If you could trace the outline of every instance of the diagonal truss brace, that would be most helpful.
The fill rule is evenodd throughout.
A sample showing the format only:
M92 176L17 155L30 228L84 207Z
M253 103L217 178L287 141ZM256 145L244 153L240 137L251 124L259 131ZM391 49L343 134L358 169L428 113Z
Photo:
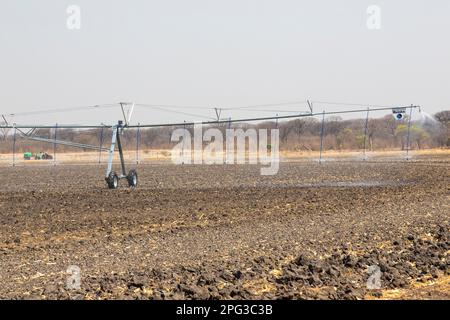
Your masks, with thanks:
M111 145L108 151L109 153L108 164L107 169L105 173L105 178L108 178L109 175L112 171L113 165L114 151L115 153L116 143L118 150L120 159L122 174L119 178L126 178L127 176L122 146L120 137L123 126L121 121L119 121L119 124L112 127L112 136Z
M21 130L17 128L17 130L23 138L30 140L49 143L54 144L64 145L78 148L87 149L99 150L104 151L108 151L109 149L98 146L87 144L80 143L69 141L51 139L37 136L34 136L34 131L35 133L36 128L32 128L27 132L26 133Z

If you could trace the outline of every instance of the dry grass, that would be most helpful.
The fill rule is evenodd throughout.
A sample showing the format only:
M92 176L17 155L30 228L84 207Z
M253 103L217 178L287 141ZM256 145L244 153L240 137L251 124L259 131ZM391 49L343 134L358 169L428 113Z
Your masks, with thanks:
M342 151L323 151L323 157L325 158L329 157L334 158L363 158L363 151L356 151L344 150ZM281 151L280 154L283 158L317 158L321 155L319 151ZM406 150L384 150L382 151L367 151L365 155L369 158L384 157L398 157L405 156ZM440 155L450 155L450 149L426 149L424 150L414 150L410 151L410 156Z
M51 165L55 163L73 163L94 164L99 163L99 152L72 152L70 153L56 153L56 160L23 160L22 154L16 154L15 161L16 164L47 164ZM165 162L171 160L171 150L163 149L140 150L138 158L135 151L124 151L126 161L136 163L139 159L139 163L159 161ZM280 156L282 161L302 160L311 160L318 159L320 155L318 151L280 151ZM352 159L362 159L364 154L360 151L324 151L322 155L323 159L343 159L347 158ZM378 158L396 158L405 156L405 151L397 150L390 150L386 151L382 151L366 152L367 159ZM409 153L411 157L419 156L440 155L450 155L450 149L428 149L424 150L414 150ZM0 165L11 165L13 162L13 156L11 152L10 154L0 154ZM108 158L108 152L103 152L101 156L101 163L107 162ZM118 156L116 152L114 161L118 161Z
M394 300L417 299L426 299L431 297L435 298L437 292L440 298L445 299L450 299L450 276L446 276L442 276L437 279L423 283L416 282L412 284L409 288L405 289L399 289L385 290L381 291L381 296L377 299L385 300ZM377 298L373 297L372 295L368 294L365 298L372 300Z

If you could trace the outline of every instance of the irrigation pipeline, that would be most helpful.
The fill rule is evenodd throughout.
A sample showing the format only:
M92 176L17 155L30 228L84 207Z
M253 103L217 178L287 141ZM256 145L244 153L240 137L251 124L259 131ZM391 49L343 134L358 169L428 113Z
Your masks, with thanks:
M223 119L203 121L173 123L128 125L124 127L129 128L149 128L168 127L191 126L198 124L199 125L212 125L217 124L240 123L244 122L267 121L274 120L293 119L307 117L322 116L343 114L381 111L391 110L395 107L382 107L378 108L371 108L351 110L339 111L308 113L304 113L289 115L261 117L234 119ZM107 125L103 124L101 125L57 125L58 129L91 129L111 127L114 125ZM16 129L37 128L50 129L55 128L55 125L11 125L9 124L0 126L0 129L11 129L18 128ZM411 109L420 108L420 106L411 106L398 107L404 109Z

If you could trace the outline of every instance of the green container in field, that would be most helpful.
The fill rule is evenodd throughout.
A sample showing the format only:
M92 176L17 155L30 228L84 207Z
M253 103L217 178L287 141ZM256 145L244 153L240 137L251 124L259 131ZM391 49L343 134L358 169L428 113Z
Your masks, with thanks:
M30 152L26 152L23 154L24 160L30 160L32 157L32 153Z

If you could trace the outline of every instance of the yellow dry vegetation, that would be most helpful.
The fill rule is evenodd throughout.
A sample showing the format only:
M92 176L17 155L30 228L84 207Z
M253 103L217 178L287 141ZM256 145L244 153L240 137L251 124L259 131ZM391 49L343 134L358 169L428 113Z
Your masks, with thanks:
M98 163L99 157L98 152L61 152L56 154L56 163L89 163L94 164ZM161 149L147 149L139 151L139 162L142 163L156 161L170 162L171 158L171 150ZM319 151L299 151L281 150L280 155L281 159L287 161L304 158L304 159L315 158L319 158ZM332 150L330 151L323 151L322 158L362 158L362 150L356 151L347 150L337 151ZM376 151L366 152L367 158L388 157L400 157L405 155L405 151L397 150L384 150L382 151ZM450 149L425 149L423 150L414 150L410 151L410 156L443 155L450 155ZM20 154L16 154L16 164L27 164L31 165L36 164L53 164L54 160L23 160ZM13 157L11 152L10 154L0 154L0 164L5 165L11 165ZM128 150L123 152L127 162L136 162L136 152L133 150ZM108 155L105 151L102 156L102 163L106 163ZM117 155L114 161L118 161Z
M411 284L409 288L401 289L382 290L381 292L382 296L378 298L375 297L369 293L365 298L372 300L378 299L383 300L396 300L419 299L432 299L441 298L446 300L450 299L450 275L446 275L430 281L423 283L416 282Z
M265 278L259 278L261 279L256 279L247 281L243 284L243 288L253 295L257 295L258 296L264 293L276 291L276 287Z

